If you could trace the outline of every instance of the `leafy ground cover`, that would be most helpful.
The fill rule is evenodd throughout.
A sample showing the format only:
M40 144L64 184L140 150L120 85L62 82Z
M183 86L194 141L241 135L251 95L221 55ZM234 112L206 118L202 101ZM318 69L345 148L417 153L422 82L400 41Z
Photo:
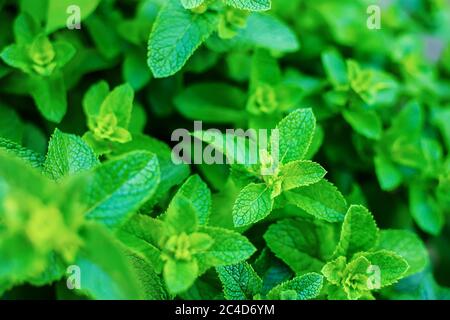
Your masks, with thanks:
M301 299L450 299L450 13L450 3L438 0L384 1L373 7L372 1L329 0L0 0L0 123L0 298L111 299ZM196 148L216 161L176 161L173 151L181 149L196 158ZM225 134L227 129L266 130L265 143L247 136ZM256 162L247 157L253 146L257 149ZM182 142L176 132L187 132ZM201 130L196 130L196 121L202 121Z

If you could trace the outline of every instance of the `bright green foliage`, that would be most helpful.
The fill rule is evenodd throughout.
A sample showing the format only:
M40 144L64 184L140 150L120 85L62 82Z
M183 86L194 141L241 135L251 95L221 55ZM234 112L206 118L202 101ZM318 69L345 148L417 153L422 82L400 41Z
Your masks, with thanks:
M315 298L319 295L322 288L323 280L323 276L316 273L309 273L302 276L298 276L293 279L283 283L272 289L267 295L268 299L285 300L307 300Z
M313 271L319 272L324 262L333 255L335 236L335 232L331 226L321 223L311 223L306 220L296 219L288 219L280 221L275 224L271 225L265 234L264 237L269 248L293 270L297 273Z
M386 90L395 90L396 86L394 80L384 74L367 69L362 69L360 65L355 61L351 60L344 61L340 54L334 50L330 50L322 53L322 61L329 80L333 87L334 91L329 92L327 98L333 103L339 105L343 117L356 132L367 138L376 140L380 139L382 130L382 123L380 117L371 106L377 102L377 97Z
M137 279L128 263L127 258L122 252L121 248L111 236L100 226L91 226L89 224L83 232L84 247L80 252L75 262L86 275L83 279L82 291L92 298L97 299L109 300L136 299L142 298Z
M211 267L234 264L246 259L254 253L255 249L251 243L244 237L233 231L220 228L206 226L208 216L204 213L209 211L211 197L208 190L204 188L205 193L201 192L186 194L187 188L202 188L206 187L198 176L192 176L181 187L172 199L165 213L157 219L143 216L136 216L121 229L119 237L127 245L147 259L148 263L153 264L158 272L162 272L165 283L170 293L177 294L189 289L197 278Z
M336 187L325 179L309 186L299 188L285 193L286 198L288 203L296 206L302 209L308 213L318 218L331 222L335 222L342 221L347 208L347 203L344 197Z
M44 299L267 300L450 299L450 41L449 1L388 1L381 7L380 29L367 1L334 0L0 0L0 209L0 299Z
M168 0L159 13L152 30L148 45L148 65L156 78L171 76L180 70L194 53L211 35L216 29L221 38L228 39L236 37L242 28L246 28L247 13L242 13L226 7L213 1L195 0ZM225 4L240 10L257 11L265 11L271 8L271 0L224 0Z
M66 113L67 107L66 90L63 76L61 70L75 55L75 49L69 42L51 42L49 38L45 34L33 17L22 13L15 21L14 26L14 32L16 43L4 48L0 56L6 64L14 68L20 69L26 75L23 79L39 110L47 120L59 123Z
M380 250L375 246L378 242L379 232L371 214L365 207L352 205L349 209L343 222L340 239L333 255L338 258L324 265L322 272L327 279L334 287L330 289L329 297L333 299L347 298L352 299L372 299L371 290L378 289L392 284L406 276L410 266L407 260L408 255L413 254L421 261L414 265L414 272L422 271L426 264L426 260L422 244L417 243L417 247L411 246L409 238L414 237L405 231L405 238L397 239L398 243L387 250ZM390 231L398 233L402 231ZM342 296L342 290L346 294Z
M127 84L120 86L109 92L109 85L105 82L101 81L91 87L84 97L83 104L85 113L88 119L87 123L90 131L85 134L84 138L98 154L103 154L111 151L110 143L125 143L132 140L131 134L128 130L132 114L134 93L131 87Z
M198 222L201 225L206 225L208 221L210 215L211 205L211 193L207 186L201 179L198 175L192 176L182 185L177 194L180 197L184 197L189 201L191 206L195 208L196 213Z
M309 161L300 160L291 162L281 167L279 175L280 175L282 183L281 184L282 191L286 191L300 187L314 184L318 182L325 176L326 172L321 166L316 163Z
M49 143L49 147L46 159L44 165L44 169L49 176L54 180L59 180L64 177L88 170L100 164L98 159L91 149L81 138L74 135L66 134L56 129Z
M229 300L248 300L252 299L261 292L262 286L262 281L252 267L252 266L247 263L240 263L240 264L218 267L216 269L223 284L225 297Z
M424 265L427 265L428 261L428 257L425 249L419 238L413 233L402 230L382 230L379 234L379 238L377 248L395 252L401 256L407 261L409 268L406 274L414 274L421 271Z
M27 281L39 285L47 284L62 278L68 265L75 264L85 275L82 289L78 292L97 299L135 299L145 297L145 288L141 287L137 279L142 276L138 271L149 266L141 264L136 266L139 256L130 262L132 255L125 254L129 249L123 248L100 224L84 221L95 220L111 228L117 228L146 201L154 194L159 181L159 171L156 156L146 151L137 151L101 165L91 148L79 137L56 130L49 143L48 153L40 173L31 168L32 162L23 162L32 160L6 146L6 151L1 151L2 162L1 185L2 214L0 218L1 231L0 236L2 245L0 251L4 258L0 275L0 282L14 285ZM50 178L57 180L58 184L45 177L44 173ZM161 294L165 296L165 289L161 287ZM152 279L159 281L155 272ZM14 154L24 159L19 160ZM36 184L28 184L32 180Z
M193 9L200 6L205 1L203 0L180 0L181 2L181 3L185 9Z
M308 222L300 219L291 219L283 220L271 226L264 236L267 244L271 250L297 273L302 273L314 271L322 272L329 284L326 288L329 299L373 299L371 291L391 285L400 279L423 270L427 264L427 256L423 246L411 232L397 230L379 231L371 213L364 206L351 205L342 224L339 240L336 235L335 229L327 225Z
M246 10L256 11L260 11L269 10L271 7L271 0L224 0L225 3L236 8Z
M33 151L23 147L12 141L6 139L0 138L0 149L15 155L20 158L24 160L34 167L38 168L43 166L44 162L44 156Z
M363 254L362 256L366 258L370 261L371 265L380 267L381 273L381 287L387 286L397 282L399 278L404 277L406 272L409 268L407 261L400 256L394 252L384 250Z
M378 235L378 229L371 213L367 209L362 206L351 206L348 211L343 222L340 240L334 256L345 256L349 257L358 252L370 250L376 244Z
M82 241L78 233L83 222L83 207L79 201L79 182L73 181L58 185L46 178L37 171L21 160L0 150L1 163L0 196L2 203L0 218L0 251L2 258L2 265L0 273L0 282L6 282L14 284L20 283L34 278L36 282L52 263L51 259L54 255L59 259L69 263L75 259L76 253ZM66 197L72 197L72 201L67 204ZM31 185L29 181L35 181Z
M261 183L262 184L249 184L243 189L242 189L237 198L233 209L233 221L236 226L243 226L260 220L266 217L272 209L273 205L273 200L271 199L270 190L266 185Z
M175 105L181 114L190 119L201 120L206 122L221 123L238 123L243 121L246 117L245 112L242 107L245 103L246 99L245 93L238 88L222 83L203 83L197 84L182 91L174 100Z
M160 13L153 27L149 42L149 54L148 63L155 77L166 77L174 74L181 69L194 52L212 33L216 22L216 15L208 12L201 14L187 11L180 5L179 0L169 0Z
M281 121L277 126L279 130L279 140L277 145L277 141L271 138L271 149L279 148L280 161L283 163L288 163L297 160L302 160L305 156L311 144L315 129L316 121L311 109L307 109L292 113Z
M265 295L262 294L262 280L254 270L248 263L241 263L239 264L221 267L216 268L223 286L225 298L229 300L248 300L266 298L272 300L306 300L315 298L320 294L323 283L323 276L316 273L309 273L284 282L274 287Z
M116 228L124 223L129 216L137 211L144 203L150 199L156 190L160 177L158 163L156 156L146 151L136 151L109 161L98 167L93 170L91 175L87 179L87 184L83 192L88 206L87 218L97 221L111 228Z
M411 181L408 187L409 203L411 214L419 227L424 231L433 235L438 235L444 226L446 209L448 204L447 200L448 196L442 197L441 187L446 184L449 169L448 159L444 158L442 148L435 138L429 137L425 134L424 109L418 102L411 102L405 106L394 119L391 126L384 134L377 148L377 158L375 158L375 167L378 179L382 188L386 190L393 190ZM436 181L443 181L437 185Z
M300 109L291 113L280 122L270 136L270 150L264 149L262 144L259 145L252 140L241 136L223 135L208 131L204 132L194 132L194 136L210 144L219 152L225 154L232 163L231 170L236 170L236 183L245 185L240 192L235 201L232 212L234 225L238 227L252 224L265 218L272 210L274 206L274 199L284 192L301 187L318 184L327 172L319 164L304 160L314 135L315 125L315 118L310 109ZM251 149L259 148L259 160L257 164L252 164ZM246 181L252 181L257 182L246 184L242 179L242 175L247 177ZM329 197L335 195L325 194Z

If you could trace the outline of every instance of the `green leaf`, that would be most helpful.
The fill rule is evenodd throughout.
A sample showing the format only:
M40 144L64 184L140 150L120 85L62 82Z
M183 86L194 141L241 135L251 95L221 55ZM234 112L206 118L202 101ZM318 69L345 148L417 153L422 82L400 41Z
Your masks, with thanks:
M102 14L99 9L98 13L91 14L89 18L84 21L84 24L91 38L95 45L95 53L99 54L110 61L118 58L123 49L122 45L116 45L123 42L118 32L111 32L112 29L116 29L118 23L120 25L122 20L118 21L105 12Z
M353 300L359 299L365 295L370 291L369 285L369 281L370 269L371 264L369 260L363 256L359 256L348 263L342 275L342 285L347 295L347 298Z
M154 269L157 273L162 273L163 263L160 257L161 252L158 248L161 239L163 239L166 235L166 230L162 221L138 214L132 217L125 225L116 232L118 238L129 250L142 259L151 264Z
M42 168L44 164L45 158L44 156L38 153L23 147L16 143L6 139L0 138L0 150L2 149L9 153L10 153L20 158L31 165L33 167L38 168Z
M256 259L254 264L255 270L261 277L263 281L263 285L261 293L263 295L267 294L272 288L279 284L292 278L294 274L290 268L284 263L280 260L273 256L273 255L268 248L264 248L261 253L259 257Z
M29 280L30 284L37 286L42 286L51 284L56 281L61 280L67 273L67 264L62 257L54 252L50 252L48 259L48 267L41 273L34 277Z
M14 27L14 35L16 42L19 46L28 45L33 42L34 38L38 35L40 31L40 27L36 20L29 14L24 12L17 17L14 22L13 29ZM35 2L38 3L38 1Z
M242 108L246 100L246 95L238 88L222 83L202 83L190 86L183 91L175 98L174 102L177 109L181 114L189 119L214 123L235 123L245 120L245 114Z
M262 281L255 271L253 269L251 265L246 262L243 262L238 264L226 266L220 266L216 268L216 270L222 283L225 298L229 300L252 300L255 296L261 292L262 286Z
M292 290L295 292L295 300L307 300L316 298L320 294L323 284L323 276L319 274L315 273L310 273L298 276L293 279L283 283L279 285L274 288L267 294L267 298L273 300L278 300L283 299L283 294Z
M263 11L270 10L271 8L271 0L224 0L225 3L238 9L240 9L252 11Z
M364 299L374 299L370 292L373 288L369 285L379 285L380 278L370 278L373 277L378 277L379 273L371 274L371 264L369 260L363 256L356 257L347 264L347 259L343 256L340 257L326 264L322 270L322 272L327 279L332 285L328 289L328 298L332 300L336 299L340 300L351 299L349 300Z
M160 245L160 240L164 238L168 235L167 231L167 227L165 223L160 219L156 219L151 217L147 215L140 214L136 214L117 232L120 236L121 233L128 233L150 244L156 248Z
M181 0L181 2L184 8L187 9L192 9L197 7L201 5L205 0Z
M416 136L420 133L423 128L424 124L424 108L416 101L411 101L402 107L399 113L393 118L391 127L389 129L389 133L403 134L407 134L411 137L412 136Z
M330 222L338 222L343 221L347 208L346 200L336 187L326 180L322 178L319 182L312 185L295 189L284 193L288 203L296 206L304 210L317 218Z
M275 86L279 84L282 78L282 73L281 69L277 60L268 50L259 49L254 52L252 59L250 84L252 91L256 89L258 85L263 83L271 86Z
M98 117L100 114L100 108L103 102L109 94L109 84L105 81L99 81L99 82L91 86L84 96L83 99L83 107L84 111L88 117ZM88 123L89 127L93 126Z
M382 290L387 293L385 296L390 299L395 300L450 300L450 288L443 287L437 283L431 271L422 272L414 276L403 279L396 285Z
M387 286L397 282L400 279L406 276L409 266L406 260L397 254L391 251L385 250L382 250L374 252L368 253L364 253L363 256L369 260L372 265L380 268L381 283L381 287Z
M401 171L397 168L395 164L385 157L381 155L374 156L375 172L377 177L381 188L386 191L390 191L396 189L401 184L403 179L402 176Z
M144 300L168 300L169 298L164 285L160 277L154 269L153 265L139 255L131 251L125 251L126 255L127 255L133 270L136 275Z
M187 233L191 233L197 230L198 224L198 219L196 209L193 202L188 198L181 194L177 194L172 200L169 205L164 217L165 222L171 227L172 233L179 234L183 232Z
M264 184L257 184L251 183L241 190L236 200L232 210L233 220L235 226L238 227L245 226L260 221L270 214L273 206L273 199L271 199L271 190Z
M98 159L91 149L81 138L74 135L64 133L56 129L50 140L47 156L44 165L44 169L48 176L55 180L59 180L66 176L89 170L100 164Z
M6 150L0 147L0 200L3 200L3 196L10 192L20 192L22 191L38 197L46 198L50 194L54 194L57 189L56 185L49 179L44 176L37 170L29 165L25 160L18 157ZM1 209L0 214L5 213ZM33 181L33 184L28 182Z
M17 113L12 109L0 103L0 138L9 140L16 143L21 144L24 136L25 126Z
M266 49L278 53L288 53L295 52L300 49L300 44L294 31L283 21L278 19L276 16L262 13L255 13L248 16L246 28L241 29L233 40L242 46L249 46Z
M211 34L215 28L217 18L213 13L209 12L198 14L185 10L178 0L169 0L166 5L162 8L153 26L148 45L149 55L148 64L156 78L167 77L174 74L180 70L196 50Z
M206 251L199 253L196 255L203 265L216 267L219 266L236 264L247 259L256 251L255 247L251 244L247 238L234 231L213 227L199 227L198 233L199 232L208 234L214 241L213 245Z
M194 232L189 235L189 241L192 252L202 252L208 250L213 244L214 240L208 235L204 233L198 232Z
M31 94L41 114L48 120L56 123L60 122L66 113L67 109L67 104L66 89L63 77L61 73L58 72L48 77L43 77L33 76L31 84Z
M332 84L336 88L344 88L349 85L349 82L347 72L347 67L344 60L339 53L335 50L328 50L323 52L321 56L322 61L326 73L328 78Z
M376 244L378 237L378 228L371 213L364 207L359 205L352 205L348 210L343 223L342 227L340 240L335 252L335 256L346 256L350 258L356 253L372 249Z
M85 190L85 197L89 208L87 212L87 218L98 221L110 228L117 228L127 220L131 214L135 213L144 203L150 199L156 190L159 180L160 175L157 159L155 155L144 151L135 151L103 164L95 169L90 177Z
M117 117L117 126L127 129L131 118L131 114L133 106L134 94L132 87L128 84L124 84L117 87L112 90L106 97L102 103L100 107L100 116L105 116L112 113ZM97 90L104 90L104 84L99 84L102 86Z
M173 294L177 294L187 290L190 286L191 287L198 275L198 265L196 260L186 261L176 261L170 258L165 264L163 273L165 281L169 291Z
M31 66L32 62L28 55L24 46L15 45L11 45L5 48L4 48L0 55L0 56L5 63L10 66L21 70L26 73L32 73Z
M91 13L95 11L101 0L49 0L48 4L47 15L47 20L46 31L49 33L66 26L70 14L74 14L67 9L73 5L78 6L80 11L81 19L82 20L86 19Z
M209 189L205 183L201 179L198 175L194 175L189 178L186 181L180 188L175 196L175 198L178 196L182 196L189 201L191 205L195 210L195 211L199 225L206 225L209 219L211 208L211 193Z
M185 164L174 164L171 157L172 149L165 143L149 136L140 134L133 134L133 140L127 143L116 145L113 154L123 154L137 150L147 150L157 155L160 169L160 176L161 174L160 182L154 197L150 201L150 205L153 205L173 187L183 182L189 175L189 167Z
M282 187L283 191L287 191L293 189L303 186L307 186L318 182L325 176L326 170L316 163L311 161L299 160L301 161L293 161L285 165L282 165L279 174L279 178L282 182Z
M65 66L68 62L72 60L76 53L76 49L70 43L66 42L56 42L52 44L55 51L56 57L57 67L61 68Z
M272 133L271 140L271 153L274 153L275 148L277 148L281 163L287 163L296 160L303 160L312 142L316 124L316 120L311 109L299 109L292 112L287 116L276 126L279 131L279 142Z
M129 83L134 90L136 91L140 90L147 85L151 78L151 73L147 66L146 59L146 50L133 50L128 53L123 64L123 71L122 71L125 82Z
M296 219L286 219L271 225L263 236L268 246L275 255L286 263L291 269L297 273L301 273L315 271L320 271L326 259L332 255L336 242L335 236L333 230L330 226Z
M130 133L136 134L134 133L138 134L142 133L145 129L147 122L147 114L145 109L141 104L137 103L133 107L130 121L128 129Z
M219 152L227 157L227 163L233 164L232 168L235 167L242 166L247 169L251 164L255 164L257 161L257 152L253 151L258 147L254 139L249 139L248 130L239 136L237 131L232 133L228 132L222 133L216 130L207 130L205 131L193 131L192 136L212 146L215 152Z
M322 273L327 279L331 284L340 286L341 285L342 277L347 265L347 261L346 257L342 256L341 256L336 259L329 262L323 267L321 271Z
M381 120L375 111L369 110L344 110L342 114L346 121L351 125L354 130L367 138L376 140L380 139L382 131L382 124Z
M404 275L404 277L420 272L426 267L429 262L428 253L422 241L415 233L405 230L382 230L380 233L377 249L383 249L394 252L398 255L405 259L409 266L408 270Z
M205 300L224 299L221 287L218 280L217 273L212 271L206 273L201 277L196 280L193 285L186 291L180 294L179 297L184 300Z
M108 300L139 299L141 296L138 280L126 256L117 242L104 228L97 225L87 225L83 233L83 237L85 244L78 257L75 263L80 269L81 273L81 291L86 294L95 299Z
M410 185L409 192L409 205L412 216L419 227L424 231L432 235L436 236L440 234L443 228L445 220L442 212L438 206L434 198L427 192L425 188L420 185L415 184Z
M83 221L83 206L80 202L80 181L76 180L57 185L20 159L0 149L0 254L2 261L0 268L0 282L6 281L15 284L31 281L36 284L47 284L51 281L56 280L61 276L59 266L61 260L65 263L73 261L80 245L79 229Z

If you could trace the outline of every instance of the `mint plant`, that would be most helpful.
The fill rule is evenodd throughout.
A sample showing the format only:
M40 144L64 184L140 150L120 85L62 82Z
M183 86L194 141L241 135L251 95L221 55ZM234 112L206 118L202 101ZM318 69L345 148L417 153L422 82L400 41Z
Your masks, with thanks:
M28 88L39 109L48 120L55 122L60 122L67 110L67 102L65 85L61 69L72 59L75 54L75 49L70 43L61 41L52 43L40 26L31 16L24 14L17 17L14 24L14 32L16 43L4 48L0 56L6 64L21 71L27 75L23 80Z
M88 128L91 130L85 134L83 138L93 147L97 154L103 154L111 151L110 144L117 143L125 143L131 141L132 137L128 129L130 122L132 113L134 94L133 89L128 84L120 86L109 92L109 85L105 82L101 82L91 87L83 99L83 107L88 120Z
M209 38L214 31L218 31L219 36L226 39L231 38L235 35L237 30L246 26L245 16L238 10L256 11L265 11L271 8L271 0L257 1L252 0L238 1L227 0L223 1L188 1L170 0L161 10L153 27L149 42L149 54L148 63L155 77L166 77L172 75L181 69L187 61L198 48L203 43ZM228 9L229 6L239 10Z
M345 209L345 200L339 192L330 183L323 179L327 172L318 164L305 159L313 139L316 123L315 117L310 109L299 109L286 116L277 126L270 139L269 150L265 149L259 150L259 162L255 165L248 165L242 157L242 163L231 164L231 175L238 185L242 183L243 187L236 199L232 212L234 225L238 227L245 226L262 220L272 211L277 199L277 207L286 204L292 204L298 206L307 212L320 218L331 222L342 221ZM194 133L195 136L209 143L223 151L223 139L219 136L211 136L206 133ZM234 157L234 155L227 153L227 157ZM276 157L272 156L271 151L276 153ZM315 188L318 192L313 192Z
M324 292L331 299L373 299L372 290L377 290L395 283L403 277L422 271L428 263L426 250L420 240L412 233L399 230L379 230L370 212L362 206L351 205L345 215L338 242L334 229L322 224L298 220L284 220L270 227L264 237L270 249L297 273L301 273L320 270L327 281ZM326 238L330 242L321 244L318 251L315 247L316 240Z
M246 259L254 253L255 247L244 237L235 232L225 229L207 226L210 211L211 197L209 189L198 176L191 176L181 187L169 204L166 212L157 219L143 216L137 217L126 226L122 232L123 241L154 260L156 253L157 265L162 265L164 279L170 293L175 294L182 292L189 288L200 274L205 272L210 267L233 264ZM197 190L196 194L188 194L192 190Z
M450 299L450 221L450 81L449 4L445 1L389 2L380 7L380 16L372 15L365 1L237 0L2 0L0 4L0 76L0 299L201 300L275 300Z
M393 190L397 188L407 179L414 179L414 184L409 186L409 206L412 216L420 228L424 231L431 234L439 234L442 230L445 219L443 215L448 204L448 176L449 170L448 159L444 159L441 147L435 139L424 134L423 109L418 103L411 102L395 118L390 128L386 131L377 147L377 153L375 159L375 167L378 179L382 188L386 190Z
M322 53L323 65L333 89L327 93L327 98L340 109L344 118L352 127L355 131L369 139L379 140L382 129L382 123L376 109L373 105L382 102L386 95L394 93L397 85L394 79L392 79L386 74L369 69L362 69L358 62L350 59L345 62L338 52L332 50Z
M262 285L262 280L249 264L245 263L222 267L218 267L217 271L222 282L225 295L228 300L239 300L262 299L264 295L261 295ZM265 297L271 300L306 300L315 298L319 295L322 288L323 280L323 276L316 273L309 273L295 278L280 284L270 290Z

